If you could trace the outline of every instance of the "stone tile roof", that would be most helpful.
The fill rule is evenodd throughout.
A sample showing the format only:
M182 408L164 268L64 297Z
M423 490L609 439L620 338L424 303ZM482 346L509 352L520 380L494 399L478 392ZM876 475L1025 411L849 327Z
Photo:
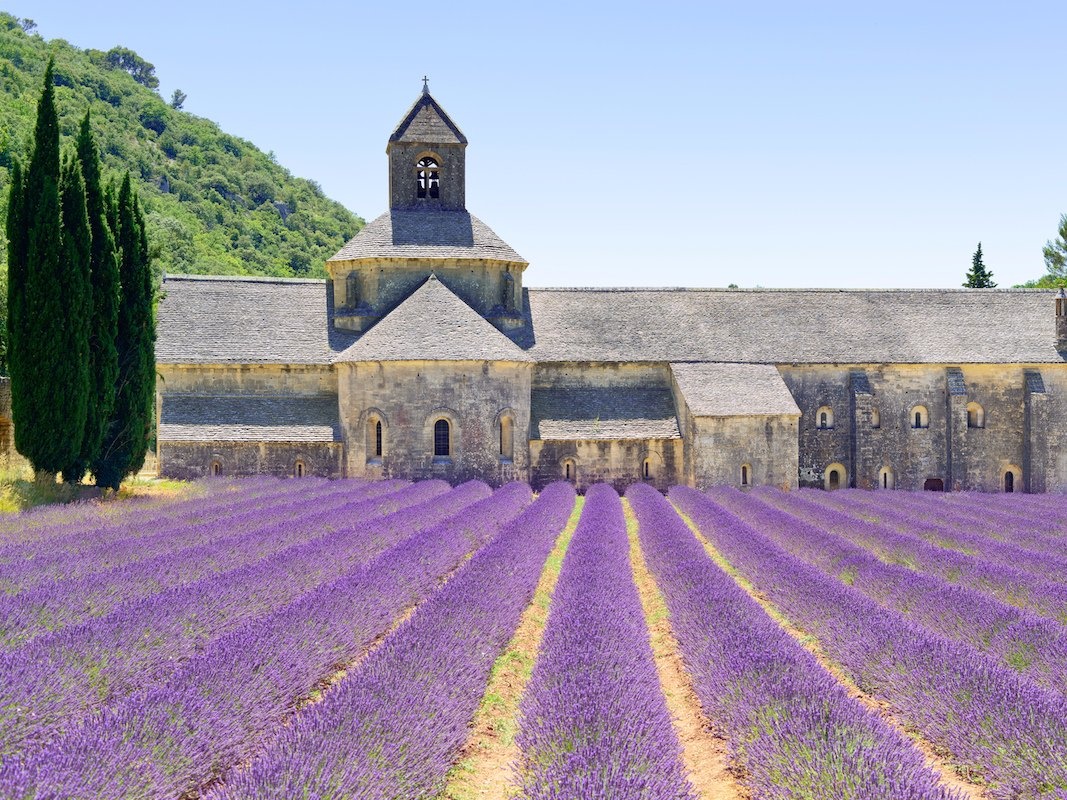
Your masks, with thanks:
M173 394L164 396L158 438L171 442L239 442L243 441L268 442L340 442L341 438L337 395L293 396L214 396Z
M526 264L525 260L482 221L465 211L430 208L395 209L385 213L367 224L328 261L391 258L418 259L484 259Z
M1049 290L831 290L531 289L524 292L529 324L512 336L537 361L615 361L879 364L1065 363L1055 348L1054 292ZM332 309L329 287L322 281L184 276L168 276L163 286L166 296L159 308L157 354L159 363L269 363L326 364L355 341L356 335L335 330L328 322Z
M466 137L443 109L429 93L424 91L405 115L390 137L388 142L406 142L468 144Z
M163 285L165 297L158 307L156 357L158 363L241 363L329 364L333 354L350 345L356 336L335 329L329 322L330 305L326 282L319 280L186 276L166 276Z
M590 388L586 387L536 388L531 391L531 439L547 440L673 439L681 437L670 388Z
M671 363L671 370L690 411L694 416L781 415L800 415L800 411L776 367L771 365L727 363Z
M530 357L431 274L429 278L404 301L361 337L357 342L335 357L335 361L491 360L519 362L529 361Z
M1055 346L1053 290L819 290L567 289L532 289L528 291L534 343L529 352L539 361L706 361L772 363L938 363L1065 363Z

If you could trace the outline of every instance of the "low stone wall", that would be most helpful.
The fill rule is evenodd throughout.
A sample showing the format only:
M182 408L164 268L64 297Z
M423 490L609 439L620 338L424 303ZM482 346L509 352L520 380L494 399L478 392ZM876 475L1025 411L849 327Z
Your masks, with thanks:
M160 476L184 479L197 479L214 475L229 476L241 476L265 474L283 477L298 475L298 463L303 465L304 476L343 477L343 445L339 443L266 443L244 442L240 443L212 442L163 442L160 446L158 467Z

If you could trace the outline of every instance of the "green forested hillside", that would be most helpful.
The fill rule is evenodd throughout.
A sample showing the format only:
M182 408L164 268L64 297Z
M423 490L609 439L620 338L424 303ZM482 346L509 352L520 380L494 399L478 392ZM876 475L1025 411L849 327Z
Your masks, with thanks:
M10 170L15 159L27 159L45 67L50 54L55 56L56 97L64 146L72 146L80 120L88 107L106 171L116 175L131 170L146 213L156 276L162 271L209 274L262 274L287 277L323 277L325 260L362 227L362 220L324 195L316 182L296 177L249 142L227 134L214 123L177 109L153 90L158 84L152 65L137 54L120 46L107 51L80 49L62 40L46 40L34 32L32 22L0 12L0 214L5 218Z

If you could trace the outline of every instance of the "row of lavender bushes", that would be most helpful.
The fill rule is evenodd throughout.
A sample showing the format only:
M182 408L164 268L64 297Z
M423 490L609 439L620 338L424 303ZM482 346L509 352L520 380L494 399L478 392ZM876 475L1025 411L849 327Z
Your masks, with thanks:
M235 534L261 522L274 509L299 508L298 503L308 504L341 492L353 495L374 485L345 482L339 486L325 481L314 480L295 486L287 492L280 489L266 495L253 491L236 502L224 502L190 518L169 520L162 524L147 525L123 519L112 522L105 531L93 531L42 542L33 542L0 549L0 591L11 596L45 582L71 579L218 541L220 537ZM224 519L227 525L217 524Z
M0 795L77 798L154 798L201 792L229 768L251 757L274 734L302 697L307 698L323 680L352 660L387 631L401 613L433 592L469 553L481 547L528 506L532 498L528 485L511 483L438 524L413 533L369 563L351 567L344 576L210 643L161 685L138 692L20 760L0 766ZM317 707L302 713L296 731ZM311 796L294 791L285 797Z
M926 629L969 646L998 663L1019 671L1032 681L1067 695L1067 630L1058 624L964 586L950 584L939 577L918 573L901 566L884 563L868 551L827 530L840 522L840 514L774 489L746 495L734 488L708 490L711 498L789 552L841 580L883 606L897 610Z
M1060 696L1039 687L1009 669L975 657L973 650L934 634L789 553L701 493L685 487L673 487L669 495L734 567L802 628L816 636L828 655L864 690L888 702L899 717L937 747L946 750L961 773L986 783L991 799L1052 798L1067 790L1067 704Z
M449 487L441 482L410 493L402 492L403 484L393 486L384 497L369 485L337 486L330 501L320 503L319 511L308 512L303 497L297 495L285 507L266 512L257 523L255 512L233 527L225 517L213 523L216 541L174 553L170 553L66 580L51 581L16 595L0 598L0 649L15 650L39 636L110 615L125 605L171 590L208 580L243 567L247 567L325 535L336 519L383 515L394 507L396 497L428 499L424 492L442 494ZM129 548L137 550L136 540Z
M965 585L990 595L1008 604L1027 609L1038 615L1067 624L1067 585L1040 577L1006 564L988 561L956 550L942 548L913 533L915 523L905 512L883 508L879 510L876 521L856 503L834 496L844 493L810 492L802 490L797 496L810 502L840 512L843 518L833 524L832 531L873 552L882 560L939 576L951 583ZM938 529L926 522L934 539L939 538ZM897 501L906 505L907 499L903 493L892 493L905 498Z
M446 773L469 734L468 726L480 702L492 664L508 642L532 596L544 564L574 505L574 493L569 484L552 484L542 492L536 503L481 552L318 705L302 715L295 725L276 739L250 767L227 778L225 784L209 795L210 800L233 800L237 798L358 797L367 800L433 797L441 790Z
M643 610L632 575L625 519L620 499L612 487L599 483L588 490L583 512L561 568L537 663L521 704L518 742L523 754L520 776L523 797L532 800L608 797L618 800L695 798L681 762L681 749L662 693Z
M803 797L813 800L953 800L958 795L944 788L909 741L848 694L845 688L708 557L687 526L661 494L647 485L632 485L626 492L639 523L639 535L646 560L668 607L671 625L699 701L718 732L728 741L732 760L743 768L755 796L764 800L792 800Z
M145 686L167 680L168 673L205 644L248 621L296 600L304 593L335 579L357 565L366 563L402 539L451 516L492 493L483 482L470 482L441 495L435 484L414 484L375 516L356 516L328 534L280 552L265 560L192 585L180 587L122 607L106 617L35 640L26 647L0 657L0 672L6 679L0 686L0 727L6 731L0 742L4 756L30 748L60 733L88 713ZM398 503L406 507L388 514Z

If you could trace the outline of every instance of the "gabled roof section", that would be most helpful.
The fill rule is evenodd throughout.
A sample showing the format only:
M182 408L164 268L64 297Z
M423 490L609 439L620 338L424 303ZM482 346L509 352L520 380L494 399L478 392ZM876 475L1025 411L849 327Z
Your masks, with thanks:
M431 274L427 280L403 302L347 349L334 358L335 362L386 361L498 361L521 362L532 361L530 357Z
M342 261L387 258L419 259L423 258L480 259L526 264L525 260L482 221L465 211L434 209L395 209L381 215L366 225L328 261Z
M671 367L674 377L690 411L695 416L772 416L783 415L800 416L801 412L776 367L771 365L730 363L672 363Z
M416 101L389 138L389 142L414 142L440 144L459 144L466 145L468 142L464 134L432 96L425 90Z

